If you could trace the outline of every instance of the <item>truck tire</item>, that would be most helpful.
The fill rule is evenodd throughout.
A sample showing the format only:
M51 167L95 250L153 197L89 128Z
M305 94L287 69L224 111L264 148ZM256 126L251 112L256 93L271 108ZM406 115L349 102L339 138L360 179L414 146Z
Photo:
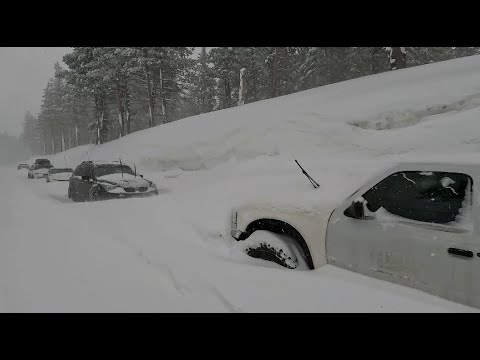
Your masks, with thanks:
M288 269L303 269L307 270L308 266L303 256L302 251L295 241L287 236L277 234L267 231L261 230L259 231L255 231L248 239L241 241L244 252L251 257L273 262Z
M88 201L93 202L93 201L97 201L99 198L98 194L98 190L96 186L92 186L89 191Z
M298 266L298 260L286 254L282 248L277 248L265 243L259 243L258 246L254 246L248 247L245 251L248 255L254 258L259 258L267 261L271 261L276 263L286 268L291 269L296 269Z
M79 202L83 200L79 198L79 197L74 189L71 190L69 186L68 193L68 197L74 201L75 202Z

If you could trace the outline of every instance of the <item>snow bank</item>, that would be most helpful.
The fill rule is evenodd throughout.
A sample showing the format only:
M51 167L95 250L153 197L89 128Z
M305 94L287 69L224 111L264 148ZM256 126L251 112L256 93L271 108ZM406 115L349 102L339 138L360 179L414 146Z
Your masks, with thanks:
M356 79L252 104L196 116L137 132L118 140L99 146L82 146L50 157L54 163L64 164L63 155L67 157L69 166L74 166L87 158L99 160L121 159L130 164L134 163L146 171L161 171L177 169L188 171L209 169L231 159L247 160L263 156L267 158L282 155L290 157L329 155L348 152L363 157L406 154L416 151L437 152L451 145L458 145L461 151L476 152L480 141L474 134L478 133L475 119L480 115L479 111L480 56L464 58ZM368 129L395 129L391 132L372 133ZM427 119L436 121L435 126Z

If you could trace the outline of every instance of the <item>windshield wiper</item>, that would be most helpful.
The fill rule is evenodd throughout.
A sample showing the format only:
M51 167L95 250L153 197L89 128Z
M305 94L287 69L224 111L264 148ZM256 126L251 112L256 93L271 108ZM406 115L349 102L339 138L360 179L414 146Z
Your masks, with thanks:
M302 171L305 176L307 177L314 187L315 189L321 186L306 172L298 162L296 159L295 161Z

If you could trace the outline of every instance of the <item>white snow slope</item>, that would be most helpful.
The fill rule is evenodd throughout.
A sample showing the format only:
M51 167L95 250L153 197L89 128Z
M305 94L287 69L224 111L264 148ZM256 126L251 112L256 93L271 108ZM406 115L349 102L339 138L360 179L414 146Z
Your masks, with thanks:
M49 157L56 166L65 166L64 155L70 168L87 159L114 160L120 158L157 183L161 193L158 197L74 204L66 196L67 183L47 183L42 180L27 180L26 173L7 168L0 169L0 311L7 312L468 312L477 310L412 289L367 277L328 265L313 271L289 271L275 264L248 257L227 234L231 207L254 201L273 200L299 204L335 205L353 192L378 171L402 160L445 160L480 161L480 56L466 58L371 76L335 84L287 96L193 117L139 132L100 146L83 146ZM298 160L322 186L315 190L293 162Z

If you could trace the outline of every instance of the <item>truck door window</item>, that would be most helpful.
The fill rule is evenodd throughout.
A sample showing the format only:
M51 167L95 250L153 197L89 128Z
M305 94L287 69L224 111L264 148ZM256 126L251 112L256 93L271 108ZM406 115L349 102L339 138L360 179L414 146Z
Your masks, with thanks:
M444 224L455 221L462 207L470 206L471 196L466 196L472 189L472 180L468 175L457 173L408 171L392 174L365 193L363 197L367 202L367 209L375 213L380 207L392 214L413 220L431 223Z

